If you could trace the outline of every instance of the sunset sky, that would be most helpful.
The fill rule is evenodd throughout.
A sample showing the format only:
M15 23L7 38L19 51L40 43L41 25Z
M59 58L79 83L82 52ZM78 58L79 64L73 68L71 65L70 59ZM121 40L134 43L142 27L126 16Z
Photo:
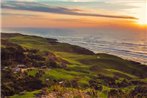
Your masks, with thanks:
M2 0L2 27L5 28L25 27L40 28L65 28L96 27L114 27L131 28L142 27L146 25L147 25L147 0L10 0Z

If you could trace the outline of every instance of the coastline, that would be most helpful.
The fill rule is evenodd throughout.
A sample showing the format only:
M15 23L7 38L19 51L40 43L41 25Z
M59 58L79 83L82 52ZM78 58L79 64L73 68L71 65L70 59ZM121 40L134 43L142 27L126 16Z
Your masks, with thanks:
M6 34L10 34L8 33L13 34L19 34L31 36L36 36L45 38L49 39L53 39L60 43L66 43L77 46L87 49L95 53L95 54L104 53L105 54L117 56L124 59L129 61L133 61L138 63L147 65L147 61L146 60L142 60L135 57L132 57L126 56L127 54L128 56L127 51L125 56L123 55L118 53L112 52L105 52L101 50L95 51L92 49L86 48L82 46L75 44L73 44L66 42L60 40L59 42L59 39L55 38L46 37L42 35L43 36L36 34L38 35L34 34L31 34L33 33L29 34L25 32L21 33L22 32L19 33L9 32ZM1 32L1 34L3 33L7 33L5 32Z

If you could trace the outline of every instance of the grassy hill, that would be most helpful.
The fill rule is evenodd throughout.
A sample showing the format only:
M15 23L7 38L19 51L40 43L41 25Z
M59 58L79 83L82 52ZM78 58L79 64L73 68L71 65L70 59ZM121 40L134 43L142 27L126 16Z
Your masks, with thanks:
M59 43L56 39L46 38L35 36L24 35L15 33L12 34L8 33L1 33L2 39L1 38L2 46L1 44L2 53L2 96L10 96L13 98L33 98L37 96L41 96L45 95L49 97L49 98L56 98L61 96L63 97L72 98L67 95L71 95L74 98L97 98L98 96L101 98L106 98L109 96L119 96L119 98L129 98L128 96L145 96L147 75L147 66L133 61L126 60L116 56L103 53L98 53L96 54L89 50L79 46L71 45L67 43ZM17 65L22 65L25 67L20 67ZM19 69L21 71L16 71ZM48 96L55 96L51 97Z

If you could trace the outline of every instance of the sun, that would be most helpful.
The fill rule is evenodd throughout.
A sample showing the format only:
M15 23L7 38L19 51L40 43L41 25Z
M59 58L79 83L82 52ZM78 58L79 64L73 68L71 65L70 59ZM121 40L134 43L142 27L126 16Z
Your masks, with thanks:
M147 18L141 18L137 20L137 23L141 25L147 25Z
M137 24L145 26L143 25L147 25L147 2L145 2L141 4L141 7L138 11L137 16L138 20L137 21L136 20Z
M139 16L137 22L137 23L141 25L147 25L147 12L146 14L147 8L144 12L140 13L139 12Z

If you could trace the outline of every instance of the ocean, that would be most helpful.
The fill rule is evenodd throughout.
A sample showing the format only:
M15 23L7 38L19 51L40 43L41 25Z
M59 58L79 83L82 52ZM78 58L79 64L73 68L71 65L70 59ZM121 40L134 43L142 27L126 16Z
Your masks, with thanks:
M47 28L49 29L33 28L28 28L14 29L10 28L12 29L3 29L2 32L23 33L21 34L35 35L43 37L52 38L56 38L60 42L71 43L69 44L77 45L83 47L84 47L93 51L96 53L106 53L116 55L122 57L126 59L133 60L142 63L147 64L147 32L145 31L143 32L131 30L110 29L106 29L102 28L103 29L93 28L85 28L63 29Z

